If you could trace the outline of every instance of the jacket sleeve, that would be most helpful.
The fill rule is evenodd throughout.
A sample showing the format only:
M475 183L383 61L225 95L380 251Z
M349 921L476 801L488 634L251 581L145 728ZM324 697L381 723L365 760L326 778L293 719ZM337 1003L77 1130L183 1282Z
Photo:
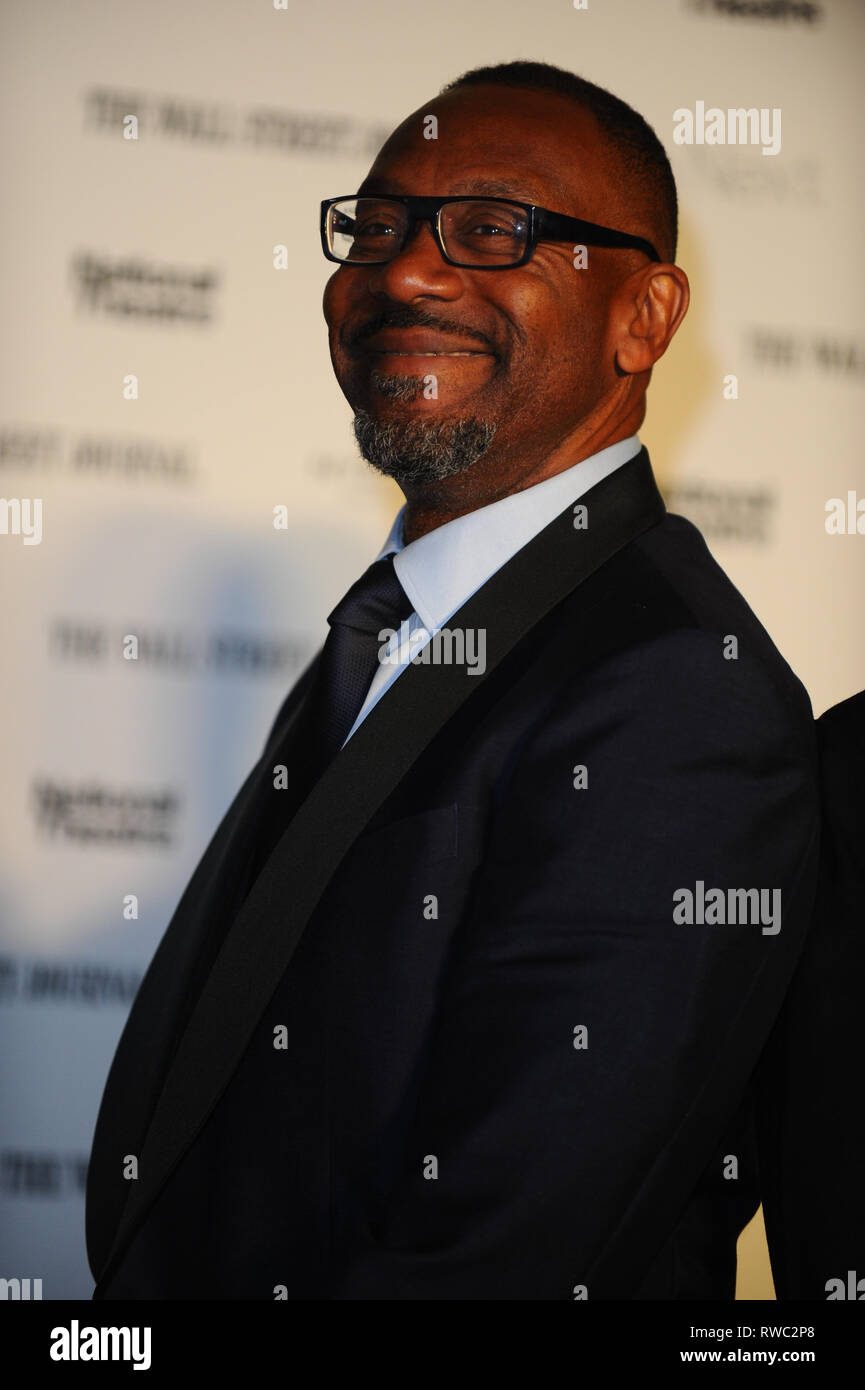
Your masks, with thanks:
M657 1200L683 1205L746 1084L795 962L810 909L819 816L811 708L802 687L745 653L727 661L721 635L683 628L620 653L590 673L574 673L518 751L493 815L489 841L447 973L399 1171L382 1213L332 1284L334 1299L560 1299L631 1296L635 1273L654 1255L649 1234L637 1254L631 1234Z

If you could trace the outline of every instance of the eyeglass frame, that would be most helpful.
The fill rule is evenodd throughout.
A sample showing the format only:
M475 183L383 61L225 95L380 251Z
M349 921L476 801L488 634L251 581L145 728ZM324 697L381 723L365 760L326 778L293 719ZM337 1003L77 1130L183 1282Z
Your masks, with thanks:
M430 226L440 254L445 262L458 268L477 270L501 270L514 269L527 263L541 240L567 241L613 249L636 249L642 251L654 262L663 263L654 245L648 240L518 200L496 196L466 195L431 196L380 194L365 192L321 200L320 231L323 251L326 258L340 265L364 267L388 264L402 253L408 239L408 230L401 246L392 256L378 260L353 261L339 258L330 250L327 226L329 209L340 202L369 198L380 198L404 204L410 216L410 228L419 221L426 221ZM521 259L504 265L464 263L449 256L445 250L440 228L440 214L443 206L456 202L501 203L520 208L527 214L528 227L526 243Z

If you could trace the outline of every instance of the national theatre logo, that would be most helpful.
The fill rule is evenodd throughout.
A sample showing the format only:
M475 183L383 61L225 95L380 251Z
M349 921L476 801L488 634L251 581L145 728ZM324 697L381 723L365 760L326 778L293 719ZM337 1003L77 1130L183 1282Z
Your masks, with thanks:
M205 324L211 322L219 276L214 269L158 264L139 257L115 257L82 251L72 259L72 274L78 288L79 304L84 311L135 321L148 320L164 323L175 322Z
M94 782L76 786L61 784L49 778L36 779L33 792L38 827L50 835L61 835L84 844L104 844L143 845L164 848L173 844L180 803L180 797L171 790L157 792L129 790L113 790Z
M814 25L823 20L823 7L814 0L686 0L687 8L702 16L717 16L723 18L784 23L790 22Z

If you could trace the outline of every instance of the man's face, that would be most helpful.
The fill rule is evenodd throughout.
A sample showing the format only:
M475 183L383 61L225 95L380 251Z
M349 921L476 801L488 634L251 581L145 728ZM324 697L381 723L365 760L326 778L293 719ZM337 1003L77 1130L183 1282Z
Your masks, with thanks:
M588 248L588 268L576 269L571 243L540 242L527 265L501 271L464 269L448 265L438 252L429 224L418 224L400 254L383 266L340 266L327 283L323 299L332 361L340 387L354 410L357 439L367 459L410 491L468 472L488 490L494 478L502 496L513 490L522 469L601 412L619 386L608 322L612 292L643 258L630 252ZM445 94L419 109L396 129L378 156L358 193L431 195L470 194L507 196L638 234L651 235L651 229L623 222L614 162L592 116L560 95L484 86ZM438 117L438 139L424 139L424 116ZM435 392L423 388L430 375L435 377Z

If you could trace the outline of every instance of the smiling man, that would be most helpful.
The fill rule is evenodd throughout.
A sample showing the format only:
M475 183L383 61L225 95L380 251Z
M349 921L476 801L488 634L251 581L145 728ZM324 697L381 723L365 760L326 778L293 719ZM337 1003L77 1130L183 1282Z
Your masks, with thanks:
M399 483L406 499L379 553L330 615L327 643L284 702L264 751L196 870L138 995L111 1070L95 1136L88 1191L88 1246L99 1298L488 1299L733 1298L736 1237L760 1201L752 1094L757 1063L801 952L815 893L818 805L813 722L807 694L690 523L666 512L638 434L651 373L688 309L688 279L676 264L676 190L666 155L645 120L614 96L556 67L522 61L473 71L418 108L388 139L358 191L322 203L322 248L336 266L323 295L332 361L364 458ZM769 934L752 902L777 904Z
M634 433L644 417L648 372L665 350L688 306L688 278L671 262L675 253L676 193L664 151L642 119L605 93L591 99L619 139L599 125L598 115L568 94L569 78L543 90L499 85L508 72L498 68L495 85L480 71L408 117L388 140L359 191L359 200L340 202L325 216L330 252L347 256L351 270L333 277L324 296L334 370L355 412L355 433L365 458L397 481L406 493L405 542L454 518L540 482ZM406 233L409 210L380 201L380 195L436 197L476 199L444 203L438 218L420 224L398 259L369 263ZM575 221L529 247L530 206L537 224L556 209ZM620 247L585 246L586 240L615 240L614 228L627 228ZM436 138L428 140L427 112L436 116ZM436 378L436 394L423 389L429 372ZM608 225L590 231L575 219ZM354 216L360 235L345 229ZM499 268L516 259L512 274Z

